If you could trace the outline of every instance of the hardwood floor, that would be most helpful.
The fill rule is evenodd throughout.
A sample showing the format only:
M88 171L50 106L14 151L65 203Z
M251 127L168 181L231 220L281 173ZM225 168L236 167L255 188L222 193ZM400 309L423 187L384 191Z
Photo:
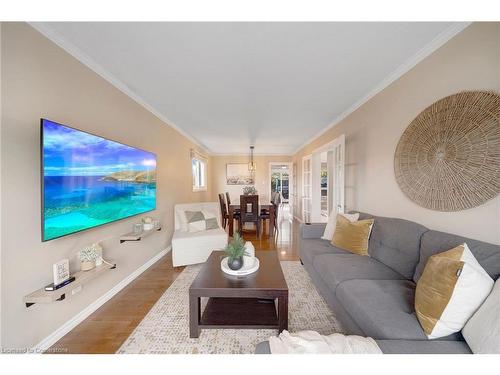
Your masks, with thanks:
M146 271L51 347L47 352L58 353L90 354L97 353L115 353L160 297L185 267L173 267L170 253ZM257 250L263 250L276 251L280 260L298 260L298 233L299 223L291 216L285 204L278 218L278 234L271 238L265 233L259 240L254 231L243 231L243 238L252 242Z

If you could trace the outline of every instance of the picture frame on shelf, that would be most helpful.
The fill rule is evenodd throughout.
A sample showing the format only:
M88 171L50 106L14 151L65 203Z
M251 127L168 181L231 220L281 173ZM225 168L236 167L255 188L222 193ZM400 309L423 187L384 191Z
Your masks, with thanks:
M70 278L69 259L63 259L53 264L53 281L54 285L58 285L63 283L69 279Z

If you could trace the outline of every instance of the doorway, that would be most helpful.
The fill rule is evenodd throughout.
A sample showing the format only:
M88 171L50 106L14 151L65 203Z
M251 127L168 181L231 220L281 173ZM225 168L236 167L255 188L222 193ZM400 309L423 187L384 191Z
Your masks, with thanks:
M281 203L288 205L292 198L293 194L293 182L292 167L292 163L286 162L269 162L269 197L271 198L274 192L280 193L281 199ZM289 213L293 214L292 212Z
M271 193L280 193L282 202L287 203L289 202L289 191L290 183L289 185L290 175L288 166L284 165L273 165L271 171L271 175L270 179L271 183Z
M311 223L312 197L312 159L311 154L302 158L302 220L306 223Z

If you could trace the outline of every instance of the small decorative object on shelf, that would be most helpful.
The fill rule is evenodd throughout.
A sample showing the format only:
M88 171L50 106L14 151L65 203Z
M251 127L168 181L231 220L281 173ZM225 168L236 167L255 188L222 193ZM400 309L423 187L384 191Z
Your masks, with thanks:
M92 270L96 265L96 261L100 259L100 264L102 264L102 247L97 243L95 243L89 246L88 246L81 250L79 255L81 263L81 271L87 271Z
M153 226L155 230L159 230L161 226L160 221L161 220L155 219L153 221Z
M152 230L154 226L153 221L154 220L150 217L144 217L143 219L142 217L143 229L146 231Z
M46 286L45 286L44 290L47 291L54 291L63 287L75 281L75 277L73 276L70 277L64 281L58 284L56 284L52 283Z
M53 264L53 284L56 286L61 284L66 281L70 278L69 263L69 259L63 259Z
M134 235L138 235L142 233L143 229L143 224L141 223L135 223L133 229L133 233Z
M257 191L255 187L253 186L245 186L243 189L243 194L246 195L256 195L257 193Z

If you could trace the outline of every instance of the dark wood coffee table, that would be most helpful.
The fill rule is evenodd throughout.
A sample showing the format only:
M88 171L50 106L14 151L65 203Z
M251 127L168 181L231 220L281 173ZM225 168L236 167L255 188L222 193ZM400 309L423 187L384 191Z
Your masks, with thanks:
M288 328L288 288L277 255L274 251L261 251L255 253L260 262L260 269L253 274L246 276L233 276L227 275L221 271L220 266L221 261L224 257L224 252L214 250L189 288L190 338L198 338L201 329L227 328L246 329L276 329L280 332ZM204 296L209 299L202 314L201 307L201 300Z

